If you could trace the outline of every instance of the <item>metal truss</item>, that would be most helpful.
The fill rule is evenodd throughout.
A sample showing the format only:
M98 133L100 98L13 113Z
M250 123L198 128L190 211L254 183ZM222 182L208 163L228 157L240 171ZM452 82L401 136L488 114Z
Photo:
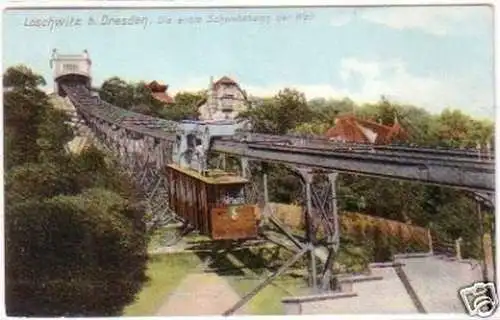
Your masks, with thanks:
M305 235L298 234L289 228L276 217L270 208L269 203L267 184L267 167L266 163L250 161L246 158L242 158L241 162L243 175L251 181L247 190L246 199L248 203L258 203L262 210L264 225L262 225L261 232L263 237L272 242L293 252L293 256L276 271L265 279L252 290L245 295L232 307L222 314L226 316L234 313L274 280L306 256L309 262L308 273L308 282L313 294L338 290L333 272L333 263L339 247L340 229L337 207L337 201L335 185L338 174L319 171L304 167L290 167L301 179L303 190L302 205L304 209L302 215L305 227Z
M111 155L130 177L137 188L141 190L148 214L146 224L149 231L152 231L161 226L179 222L177 215L169 209L168 194L169 183L161 171L165 164L172 163L172 156L173 142L170 140L160 140L149 137L138 137L136 133L121 129L114 128L112 124L90 117L85 117L80 114L80 117L86 120L87 126L93 134L95 142L101 150ZM179 236L175 236L168 243L177 241L179 237L184 233L181 229Z
M225 153L235 156L241 156L256 160L281 163L297 166L302 166L352 174L358 174L380 178L406 180L429 184L439 185L477 192L494 193L495 188L494 177L496 163L492 160L479 160L468 155L457 155L453 153L444 155L438 154L431 154L427 151L419 152L417 148L411 151L400 150L368 148L366 146L330 144L325 142L321 144L306 140L294 141L282 136L282 141L273 141L275 136L267 137L270 141L255 141L255 138L250 138L253 134L247 136L237 136L220 138L213 142L212 149L217 152Z
M268 202L267 181L267 173L263 171L266 169L266 164L262 162L252 161L245 157L240 158L241 168L241 175L245 178L249 179L250 182L245 189L245 196L248 203L254 203L259 205L263 209L265 204Z

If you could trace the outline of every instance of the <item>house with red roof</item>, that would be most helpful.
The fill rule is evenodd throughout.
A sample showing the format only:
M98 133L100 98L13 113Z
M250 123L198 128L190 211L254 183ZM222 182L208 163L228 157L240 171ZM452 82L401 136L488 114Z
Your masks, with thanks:
M351 114L339 116L335 119L335 126L329 129L325 134L330 140L334 140L346 142L376 144L389 144L395 141L403 141L408 139L408 134L401 126L396 116L393 126L384 125L373 121L358 118Z
M160 83L155 80L146 85L147 88L151 90L152 96L156 99L166 104L172 104L175 102L172 96L171 96L167 93L168 85L165 85Z

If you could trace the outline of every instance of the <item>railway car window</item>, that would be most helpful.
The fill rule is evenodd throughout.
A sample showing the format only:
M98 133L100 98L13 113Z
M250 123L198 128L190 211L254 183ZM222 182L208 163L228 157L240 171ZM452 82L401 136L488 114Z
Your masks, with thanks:
M222 203L225 205L239 205L244 204L244 199L243 190L238 186L239 187L234 187L230 188L222 189Z
M194 148L196 145L196 136L194 134L190 134L187 136L187 140L188 148Z
M176 148L180 148L182 140L182 137L178 135L176 137L176 144L175 142Z

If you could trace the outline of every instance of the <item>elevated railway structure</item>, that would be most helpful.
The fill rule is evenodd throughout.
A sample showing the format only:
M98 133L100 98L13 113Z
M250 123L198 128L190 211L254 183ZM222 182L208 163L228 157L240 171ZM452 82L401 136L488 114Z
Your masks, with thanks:
M338 173L356 174L387 179L396 179L450 187L465 190L484 201L494 204L495 184L495 158L478 159L476 151L435 149L401 146L339 143L322 138L285 135L281 136L246 132L243 125L232 120L212 121L190 121L174 122L124 110L102 100L91 88L91 62L87 51L80 55L61 55L54 51L51 61L54 70L55 92L69 101L75 108L81 125L88 127L100 144L113 153L134 180L142 189L155 216L167 222L174 221L181 223L180 235L194 230L207 235L214 240L234 240L239 242L259 238L276 239L295 253L283 266L260 284L225 314L232 314L271 281L304 256L309 257L309 282L314 292L336 290L332 267L339 244L339 222L336 201L336 180ZM300 176L304 187L304 218L306 226L306 237L299 237L281 223L267 208L267 179L265 162L285 163ZM239 175L217 171L207 165L209 152L232 155L240 159L241 169ZM262 177L256 177L251 166L262 165ZM317 237L319 226L324 230L322 239Z

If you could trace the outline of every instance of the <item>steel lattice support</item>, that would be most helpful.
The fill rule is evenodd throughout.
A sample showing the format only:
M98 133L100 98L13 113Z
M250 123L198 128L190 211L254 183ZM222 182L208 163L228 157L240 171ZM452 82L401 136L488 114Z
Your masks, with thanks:
M150 229L173 222L178 221L178 219L168 206L168 190L169 184L167 180L160 171L164 165L172 162L172 156L173 142L138 135L134 132L123 129L113 127L113 124L88 116L86 117L80 114L80 118L84 119L97 147L112 155L134 182L137 187L142 191L147 208L150 213L147 225Z
M305 224L305 237L298 236L277 218L269 208L268 203L266 165L261 163L258 170L251 170L249 160L244 158L241 161L243 174L252 181L251 187L254 192L249 194L250 199L263 199L264 217L282 237L272 240L268 231L264 232L265 237L294 252L294 256L284 263L282 267L264 280L231 308L222 315L231 315L246 303L281 274L291 267L307 254L309 262L309 284L312 289L313 293L337 290L337 286L333 273L333 263L339 247L340 232L337 208L336 186L337 173L327 173L315 171L308 168L298 167L292 168L301 178L304 191L303 198L303 216ZM321 268L317 265L318 259L321 263ZM260 173L262 177L255 177ZM320 275L316 274L319 268Z
M240 159L241 163L241 172L243 177L249 179L250 183L245 190L246 197L247 203L253 203L258 204L261 209L266 205L268 201L267 186L267 180L266 173L262 172L265 170L265 164L261 162L251 161L247 158L243 157Z
M340 242L340 228L337 204L336 189L336 185L337 173L327 173L315 171L308 168L297 168L294 170L299 173L302 179L304 194L303 202L305 226L306 226L306 235L305 239L310 246L314 248L310 253L309 274L309 282L315 294L318 291L333 290L337 289L333 283L336 282L332 278L332 271L335 254L337 253ZM319 279L317 273L318 269L317 260L322 263L321 271Z

